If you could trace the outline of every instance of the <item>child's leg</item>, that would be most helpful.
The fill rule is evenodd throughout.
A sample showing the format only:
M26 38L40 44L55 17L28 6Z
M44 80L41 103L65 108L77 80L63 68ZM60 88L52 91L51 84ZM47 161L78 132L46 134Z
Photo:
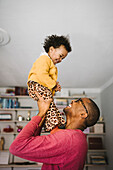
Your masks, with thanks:
M56 107L56 106L53 101L52 101L50 105L50 107L46 114L45 121L45 131L49 131L53 129L56 125L60 125L65 123L65 121L62 116L61 114ZM28 84L29 88L28 86L29 95L33 98L38 101L38 97L36 96L35 92L36 90L39 94L40 95L45 99L53 98L51 91L46 87L43 86L35 82L31 82L31 80Z
M38 98L35 93L36 87L36 82L33 81L29 81L28 84L28 92L30 97L37 101L38 101Z
M50 105L50 107L48 111L47 112L45 120L45 131L50 131L57 125L59 125L60 126L65 124L65 121L63 117L62 113L60 113L56 106L54 102L52 101Z

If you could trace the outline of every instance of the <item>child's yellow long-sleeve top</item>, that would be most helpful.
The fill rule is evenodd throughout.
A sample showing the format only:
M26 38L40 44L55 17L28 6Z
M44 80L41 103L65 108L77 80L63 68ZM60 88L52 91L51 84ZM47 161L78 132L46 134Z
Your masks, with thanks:
M28 81L31 81L29 80L36 82L37 82L42 85L49 88L52 92L52 89L56 84L58 73L57 66L56 68L53 62L49 57L50 56L45 55L41 55L34 63L33 66L30 71L28 77Z

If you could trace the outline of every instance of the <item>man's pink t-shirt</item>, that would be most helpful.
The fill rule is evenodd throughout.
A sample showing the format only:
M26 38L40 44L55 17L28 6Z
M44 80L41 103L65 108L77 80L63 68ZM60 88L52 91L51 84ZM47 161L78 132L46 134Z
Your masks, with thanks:
M54 133L47 135L40 136L40 130L39 124L42 118L38 116L34 116L30 122L26 125L10 146L9 151L13 154L19 157L29 160L43 163L42 170L82 170L84 166L87 152L87 145L86 136L82 131L78 129L74 130L70 129L56 130Z

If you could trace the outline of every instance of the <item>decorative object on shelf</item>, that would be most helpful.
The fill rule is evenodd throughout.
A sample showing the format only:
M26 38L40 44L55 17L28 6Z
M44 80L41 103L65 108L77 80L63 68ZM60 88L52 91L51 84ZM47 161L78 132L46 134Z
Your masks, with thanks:
M23 129L23 126L19 125L16 127L18 128L17 131L18 133L22 131L21 130Z
M18 115L18 121L22 121L23 119L22 115Z
M28 121L32 120L31 119L31 113L32 112L28 111L28 117L25 119Z
M7 31L3 30L5 29L0 28L0 46L4 46L8 44L11 40L11 38Z
M12 114L10 113L0 113L0 121L8 120L12 120Z
M90 133L90 128L88 127L82 132L86 133Z
M12 132L15 130L12 128L11 129L11 125L9 125L5 128L3 128L4 133L5 132L9 132L7 133Z
M1 137L0 142L0 150L4 150L4 147L5 141L4 137Z
M86 96L85 90L84 92L83 90L83 95Z
M104 118L101 116L99 120L100 121L104 121Z

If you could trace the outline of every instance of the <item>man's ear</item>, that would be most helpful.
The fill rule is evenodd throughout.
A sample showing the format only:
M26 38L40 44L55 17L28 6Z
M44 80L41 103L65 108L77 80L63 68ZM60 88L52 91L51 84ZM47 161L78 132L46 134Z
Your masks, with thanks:
M88 116L89 115L85 112L83 112L80 114L81 118L86 119Z

